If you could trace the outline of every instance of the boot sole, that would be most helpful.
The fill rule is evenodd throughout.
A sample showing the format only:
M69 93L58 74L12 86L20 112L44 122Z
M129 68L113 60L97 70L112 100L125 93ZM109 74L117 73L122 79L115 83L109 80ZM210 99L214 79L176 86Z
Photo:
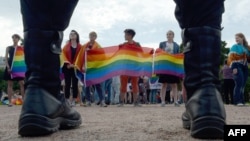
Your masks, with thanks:
M65 129L63 130L79 127L81 123L81 119L77 120L71 120L60 117L53 119L48 118L40 115L30 114L28 114L19 120L19 129L18 134L20 134L22 136L42 136L51 134L59 130L60 129Z
M183 123L183 128L190 130L191 123L190 120L186 120L182 119Z
M224 135L224 130L225 120L218 117L212 116L206 116L197 119L191 122L190 131L191 129L191 136L195 138L204 139L223 139ZM187 125L186 127L188 127Z

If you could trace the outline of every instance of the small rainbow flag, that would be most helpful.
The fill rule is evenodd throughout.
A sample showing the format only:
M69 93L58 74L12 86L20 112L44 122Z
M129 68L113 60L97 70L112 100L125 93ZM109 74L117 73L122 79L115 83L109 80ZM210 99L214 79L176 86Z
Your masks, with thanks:
M25 77L25 73L27 68L26 67L24 55L24 48L20 46L19 46L15 48L14 56L13 58L11 70L11 78L15 78L19 77L23 78Z
M118 75L139 76L151 76L152 74L152 63L153 57L152 59L153 50L152 48L140 47L131 46L127 45L128 46L115 46L96 49L90 50L87 51L86 78L85 77L86 86L87 86L103 82L103 81Z
M149 76L149 80L151 84L156 83L158 83L159 77L154 74L154 76L153 74L150 78Z
M167 53L161 49L157 49L155 52L154 63L154 73L157 74L168 74L177 76L183 78L184 74L184 66L183 64L184 54L180 53L181 54L171 54Z

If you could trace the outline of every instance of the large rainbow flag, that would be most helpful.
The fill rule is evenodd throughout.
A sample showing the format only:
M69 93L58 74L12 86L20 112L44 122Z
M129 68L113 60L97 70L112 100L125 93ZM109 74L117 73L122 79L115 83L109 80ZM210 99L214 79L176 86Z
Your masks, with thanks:
M181 54L171 54L167 53L161 49L157 49L155 52L154 61L154 73L157 74L168 74L177 76L182 78L184 75L184 66L183 64L184 54L180 53Z
M151 76L152 74L152 63L153 57L152 59L153 50L152 48L142 47L121 46L123 47L116 46L112 46L114 47L108 47L97 49L89 50L87 51L86 62L86 76L85 81L87 86L99 83L104 81L115 76L121 75L136 76Z
M25 77L25 73L27 68L26 67L24 56L24 48L20 46L19 46L15 48L14 56L13 58L11 70L11 78L15 78L19 77L23 78Z
M169 54L160 49L156 49L155 53L153 48L143 47L139 47L121 46L123 47L115 46L111 46L113 47L108 47L89 50L86 52L85 61L87 62L81 62L86 68L84 73L77 69L76 70L76 74L79 80L87 86L97 84L115 76L123 75L136 76L147 76L151 77L153 73L154 74L169 74L174 75L180 77L184 77L184 69L183 62L184 54Z

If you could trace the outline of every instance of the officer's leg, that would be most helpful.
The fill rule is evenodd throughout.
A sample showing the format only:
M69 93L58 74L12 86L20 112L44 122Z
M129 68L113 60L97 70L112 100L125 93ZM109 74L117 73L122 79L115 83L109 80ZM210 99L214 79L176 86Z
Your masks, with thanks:
M175 0L176 4L176 9L175 14L180 26L183 30L184 56L185 79L184 82L187 94L186 110L182 117L184 128L190 129L192 137L201 138L223 138L226 116L224 107L220 92L218 91L220 82L219 79L220 52L221 42L221 27L222 15L224 11L224 0Z
M25 97L19 121L19 129L18 133L23 136L36 136L49 134L55 132L60 128L67 129L78 127L81 123L81 118L80 114L71 108L65 100L64 95L60 93L60 76L59 78L60 62L59 56L61 49L61 44L63 36L63 32L68 25L73 12L78 0L20 0L22 16L23 18L25 59L27 67L25 89Z

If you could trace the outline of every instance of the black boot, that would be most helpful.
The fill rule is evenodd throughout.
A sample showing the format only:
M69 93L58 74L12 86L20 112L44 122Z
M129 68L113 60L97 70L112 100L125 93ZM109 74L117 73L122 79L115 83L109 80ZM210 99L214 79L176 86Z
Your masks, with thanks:
M59 76L60 62L59 56L61 43L63 34L62 32L31 29L27 32L25 32L24 43L25 55L25 59L27 67L26 77L25 92L25 97L21 113L19 120L19 129L18 133L23 136L36 136L49 134L54 132L59 129L69 129L77 127L81 124L82 120L80 114L70 107L70 105L66 101L63 94L60 94L60 80Z
M226 115L222 99L219 91L218 90L220 86L219 75L220 54L221 40L221 33L219 30L208 27L199 27L197 28L191 28L183 30L184 50L184 61L185 75L184 84L187 91L187 97L186 110L182 116L183 123L183 127L191 130L191 135L196 138L223 138L224 134L224 128L226 117Z

